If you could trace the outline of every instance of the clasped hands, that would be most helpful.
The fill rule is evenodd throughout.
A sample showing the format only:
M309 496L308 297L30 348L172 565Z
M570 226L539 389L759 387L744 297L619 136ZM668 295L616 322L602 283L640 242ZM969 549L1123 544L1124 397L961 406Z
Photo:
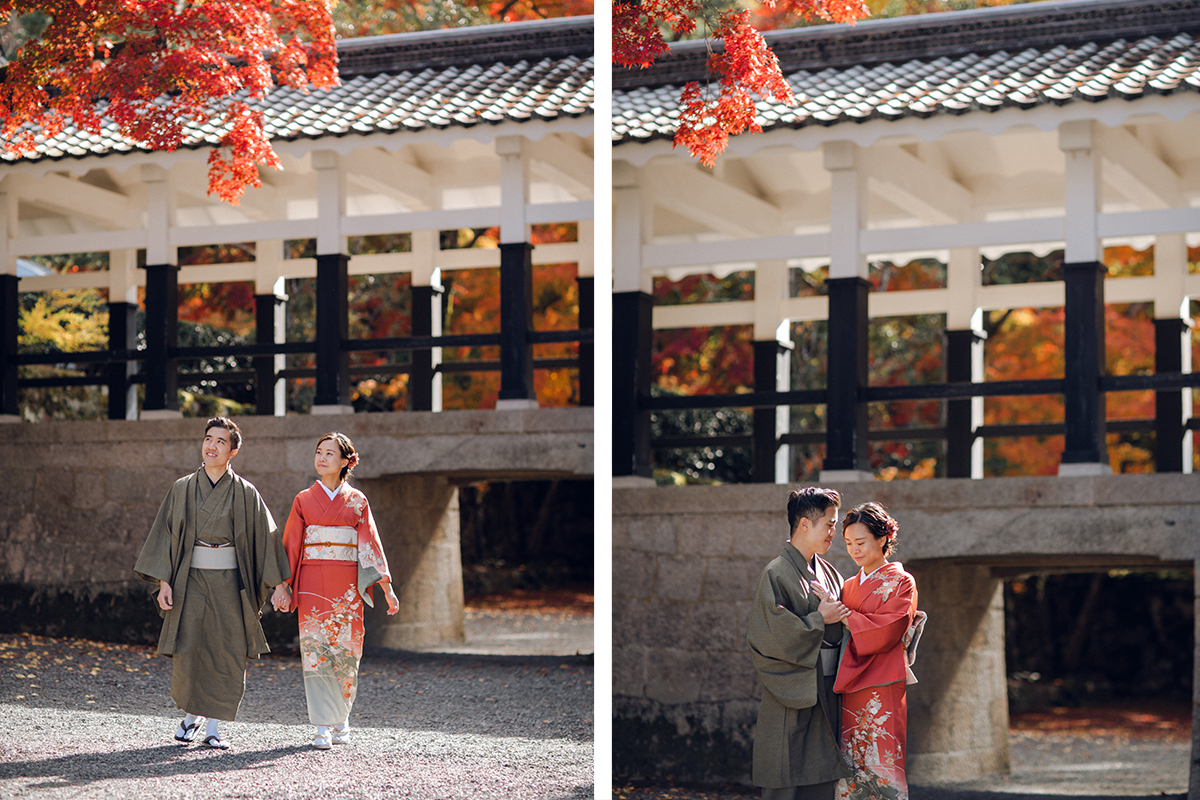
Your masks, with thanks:
M275 589L271 599L272 605L276 611L287 613L292 607L292 594L290 588L285 584L278 584ZM389 582L382 583L388 605L388 615L395 615L399 609L398 600Z
M850 610L837 598L831 593L819 581L810 581L813 592L821 599L817 609L821 614L826 624L831 624L843 621L849 616Z

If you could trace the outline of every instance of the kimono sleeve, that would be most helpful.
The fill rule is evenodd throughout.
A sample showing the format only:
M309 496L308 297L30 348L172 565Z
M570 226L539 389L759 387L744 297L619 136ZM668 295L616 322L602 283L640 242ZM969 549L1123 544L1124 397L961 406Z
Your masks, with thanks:
M176 501L177 490L174 485L164 498L134 567L134 572L145 581L156 584L160 581L172 583L174 576L174 566L176 562L175 539L170 527Z
M382 581L391 581L390 573L380 537L369 504L363 496L364 507L356 525L358 546L359 572L359 586L362 596L369 606L373 606L370 587Z
M785 607L786 598L775 582L780 579L768 570L760 578L752 610L747 638L752 660L765 689L785 706L792 708L809 708L817 702L817 665L825 626L823 618L817 610L800 615Z
M283 582L290 588L294 588L294 581L298 575L303 548L304 533L307 526L303 508L303 499L308 490L296 494L282 536L282 543L290 569L289 577Z
M897 647L911 624L915 609L916 587L910 575L901 572L899 583L887 596L877 610L867 613L853 610L845 622L851 632L850 646L857 655L864 656L885 653Z

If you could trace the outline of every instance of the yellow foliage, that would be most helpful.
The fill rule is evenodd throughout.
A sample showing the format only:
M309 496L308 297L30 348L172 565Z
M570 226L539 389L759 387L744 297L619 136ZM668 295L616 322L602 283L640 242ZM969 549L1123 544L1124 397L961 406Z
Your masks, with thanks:
M103 308L104 299L98 291L89 289L77 290L53 290L40 293L32 308L21 311L19 343L24 350L52 348L67 352L79 352L106 348L108 335L107 313Z

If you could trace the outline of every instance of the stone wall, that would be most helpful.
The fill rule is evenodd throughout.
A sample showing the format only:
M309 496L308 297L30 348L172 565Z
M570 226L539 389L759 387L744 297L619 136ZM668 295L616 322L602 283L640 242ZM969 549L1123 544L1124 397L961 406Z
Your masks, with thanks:
M461 569L458 547L457 484L461 481L529 477L590 477L592 470L592 409L546 409L502 412L487 411L238 418L245 442L233 461L233 469L256 485L281 527L286 520L295 494L314 483L313 454L318 436L335 428L351 436L363 459L352 480L370 499L395 578L402 611L395 617L371 613L369 642L395 647L422 645L463 636ZM200 467L203 419L0 424L0 609L14 626L13 613L26 620L33 614L45 630L74 631L80 619L117 638L124 626L134 638L156 628L157 616L132 568L162 499L172 482ZM79 619L69 618L70 609L81 609Z
M898 557L916 577L921 607L931 615L914 670L920 682L909 689L909 776L915 783L965 778L1009 768L1001 576L1021 570L1193 564L1200 540L1200 475L1146 475L1084 478L1028 478L840 484L845 508L871 499L885 504L901 523ZM750 751L761 688L746 654L745 637L753 589L763 566L780 552L787 537L785 507L789 486L746 485L705 487L613 488L613 651L614 769L620 776L641 777L672 775L679 780L749 783ZM838 537L829 557L845 576L857 571Z

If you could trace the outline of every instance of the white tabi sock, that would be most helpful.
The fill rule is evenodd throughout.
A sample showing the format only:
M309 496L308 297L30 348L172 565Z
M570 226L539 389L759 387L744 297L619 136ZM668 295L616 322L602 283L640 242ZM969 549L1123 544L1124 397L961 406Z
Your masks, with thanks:
M349 729L348 720L346 720L333 727L339 733L346 733Z
M197 719L199 719L199 715L187 713L183 721L183 726L190 726L196 723Z
M219 738L218 729L218 720L209 718L207 722L206 731L206 738L208 737L215 736Z
M317 725L317 736L322 737L327 736L329 732L329 726L323 725Z

